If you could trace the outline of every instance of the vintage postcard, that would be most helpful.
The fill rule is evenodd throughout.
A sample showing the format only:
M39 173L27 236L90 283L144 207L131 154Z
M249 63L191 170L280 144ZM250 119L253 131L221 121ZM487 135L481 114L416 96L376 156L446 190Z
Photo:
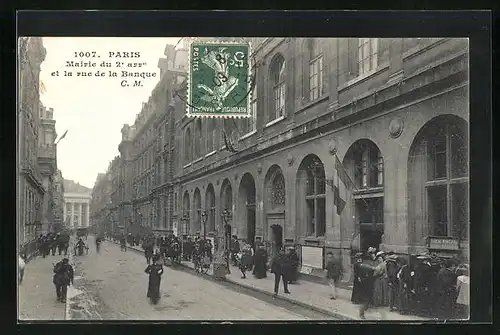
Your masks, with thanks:
M18 180L19 320L200 320L204 321L395 320L400 321L461 320L469 319L469 40L465 38L412 38L203 37L22 37L18 38Z

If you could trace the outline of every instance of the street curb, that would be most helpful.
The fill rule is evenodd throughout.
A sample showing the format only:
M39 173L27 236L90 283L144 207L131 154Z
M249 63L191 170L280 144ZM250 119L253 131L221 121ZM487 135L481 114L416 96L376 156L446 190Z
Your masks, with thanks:
M286 301L304 308L310 309L323 314L331 316L342 321L346 321L359 320L337 312L333 312L328 310L311 305L292 299L282 296L278 295L274 298ZM230 279L226 278L223 280L235 285L251 290L273 297L274 295L273 293L250 285L246 285ZM213 276L206 274L200 274L200 276L215 282L219 282ZM195 270L185 264L182 263L177 265L179 265L192 271ZM143 251L135 247L126 246L135 251L143 253ZM119 244L113 241L108 240L109 242L120 245Z

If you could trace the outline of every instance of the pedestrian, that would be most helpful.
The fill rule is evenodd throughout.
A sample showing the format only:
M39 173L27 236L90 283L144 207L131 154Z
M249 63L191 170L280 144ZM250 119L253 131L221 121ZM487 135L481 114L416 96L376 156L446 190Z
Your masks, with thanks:
M239 255L237 256L239 260L239 268L242 274L242 279L246 279L246 272L248 269L252 261L252 256L251 249L249 244L245 243Z
M236 257L240 252L240 244L238 240L236 235L233 235L232 237L230 250L231 256L231 260L234 266L238 266L237 258Z
M74 274L73 267L69 263L69 258L65 258L56 264L55 264L53 272L54 272L53 281L56 287L57 300L64 303L66 302L67 292L67 287L73 283L74 278Z
M260 243L258 243L254 258L254 266L253 275L258 279L266 278L267 276L267 265L268 257L267 252L263 245Z
M388 286L388 282L387 269L385 259L385 254L383 251L379 251L376 255L376 260L377 264L374 271L374 277L373 300L373 307L378 308L382 316L382 319L385 319L385 311L384 307L389 306Z
M456 301L456 314L459 319L469 319L469 300L470 286L469 271L467 265L463 265L458 267L456 271L457 276L456 289L458 294Z
M274 288L274 296L277 296L279 288L280 280L283 280L284 291L286 294L290 294L288 287L288 279L287 277L288 271L283 248L278 251L278 252L275 256L272 261L271 270L275 277Z
M326 267L328 283L330 288L330 299L335 300L338 296L338 283L340 279L341 275L341 267L337 259L335 259L332 252L328 252L327 254Z
M359 282L359 294L358 298L360 306L359 311L359 316L361 319L365 319L365 313L368 309L373 303L373 298L374 276L375 268L377 264L375 259L376 257L376 249L373 247L369 247L367 253L367 258L360 262L356 263L356 274L358 278Z
M149 274L148 288L147 293L147 297L151 299L151 300L155 305L159 301L160 297L160 291L161 277L164 271L161 262L159 255L155 255L153 258L153 264L146 266L145 273Z
M123 234L120 238L120 249L122 252L126 252L127 251L126 236L124 235Z
M50 249L52 256L55 256L56 252L57 244L57 237L52 234L51 233L50 242Z
M153 244L150 242L152 241L145 241L142 246L144 250L145 255L147 262L148 266L149 264L150 266L153 255Z
M353 273L354 277L353 284L353 288L351 298L351 302L355 304L359 304L361 301L361 290L362 292L361 283L361 277L360 268L358 263L362 263L363 259L363 254L359 252L358 252L354 254L353 259L354 263L353 268Z
M401 266L397 276L398 281L399 285L398 294L398 310L400 314L404 315L410 313L414 290L414 272L413 265L414 257L413 255L409 257L408 263L405 258L400 259Z
M399 271L402 264L400 262L400 258L392 254L390 256L388 252L388 255L386 261L387 274L388 278L388 283L389 293L388 291L389 299L389 306L391 311L395 311L398 298L399 281L397 275Z
M457 277L455 273L452 268L453 266L452 260L446 259L437 274L437 304L434 304L438 307L437 310L437 316L443 319L447 319L453 316L453 306L456 299L455 295L456 289Z
M24 255L20 255L18 259L18 283L21 284L23 280L25 269L26 264L25 262L26 256Z

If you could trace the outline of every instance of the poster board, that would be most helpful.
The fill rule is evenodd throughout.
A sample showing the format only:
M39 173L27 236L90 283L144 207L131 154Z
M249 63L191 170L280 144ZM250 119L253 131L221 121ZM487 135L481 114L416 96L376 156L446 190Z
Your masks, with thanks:
M318 269L323 269L323 248L321 247L303 246L301 248L301 254L302 266L307 267Z

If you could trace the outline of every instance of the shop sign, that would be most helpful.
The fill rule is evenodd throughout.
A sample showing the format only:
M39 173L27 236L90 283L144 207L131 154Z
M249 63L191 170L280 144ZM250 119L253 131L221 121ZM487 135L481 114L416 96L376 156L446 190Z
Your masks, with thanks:
M449 237L428 237L428 247L429 249L438 250L459 250L459 242L457 238Z

